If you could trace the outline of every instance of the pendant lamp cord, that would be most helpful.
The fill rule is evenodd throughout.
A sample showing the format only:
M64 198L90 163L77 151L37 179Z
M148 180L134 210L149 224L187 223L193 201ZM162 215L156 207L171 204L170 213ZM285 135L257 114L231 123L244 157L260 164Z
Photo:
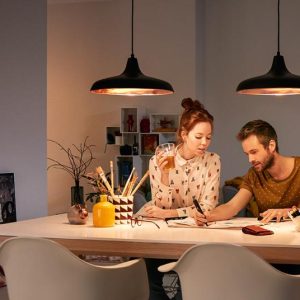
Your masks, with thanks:
M278 6L277 10L278 18L278 39L277 37L278 41L277 39L278 48L277 55L280 55L280 0L278 0Z
M134 23L133 25L134 21L134 0L132 0L132 4L131 19L131 57L134 57L133 43L134 37L134 31L133 33Z

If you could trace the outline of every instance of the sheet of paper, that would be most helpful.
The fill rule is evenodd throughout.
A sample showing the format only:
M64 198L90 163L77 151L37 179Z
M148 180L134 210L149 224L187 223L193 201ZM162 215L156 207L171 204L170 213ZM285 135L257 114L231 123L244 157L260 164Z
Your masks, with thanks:
M194 227L206 229L220 229L237 228L241 228L245 226L252 225L257 225L261 226L263 225L260 221L252 220L254 219L244 220L236 219L221 221L212 222L208 223L208 226L197 226L193 218L189 217L187 217L187 218L179 220L172 220L168 221L168 226L171 227Z

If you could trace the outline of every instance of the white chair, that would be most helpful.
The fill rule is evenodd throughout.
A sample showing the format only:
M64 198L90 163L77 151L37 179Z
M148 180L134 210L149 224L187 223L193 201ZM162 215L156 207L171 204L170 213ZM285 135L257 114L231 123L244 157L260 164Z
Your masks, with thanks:
M0 265L0 299L3 300L8 300L8 296L6 282L4 277L2 273L3 273L3 271Z
M143 259L137 259L111 266L98 266L87 263L79 258L64 247L55 242L46 239L36 238L12 238L3 242L0 246L0 264L3 268L5 273L9 297L10 300L63 300L67 299L78 300L135 300L148 299L149 293L147 274L146 268Z
M196 245L185 252L178 261L160 266L158 270L162 272L168 272L172 270L178 273L181 285L183 300L203 299L208 300L254 300L264 300L268 299L277 300L287 300L300 299L300 275L290 275L279 271L246 248L241 246L226 244L213 243L211 244Z
M0 290L0 299L3 300L9 300L7 291L7 287L5 286L6 287L1 287Z

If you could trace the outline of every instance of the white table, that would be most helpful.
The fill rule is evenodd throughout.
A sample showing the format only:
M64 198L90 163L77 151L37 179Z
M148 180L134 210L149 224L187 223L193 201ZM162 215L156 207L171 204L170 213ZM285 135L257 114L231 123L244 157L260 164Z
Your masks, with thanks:
M88 223L85 225L70 225L67 220L66 214L57 215L5 224L0 224L0 242L13 236L24 236L48 238L56 241L68 248L75 253L96 254L116 256L144 257L177 259L186 250L193 245L212 242L221 242L241 245L248 248L266 260L273 263L293 263L300 264L300 232L296 232L292 222L286 222L267 225L266 227L274 231L274 235L264 236L255 236L243 234L240 229L214 229L192 228L169 228L165 222L161 220L157 221L161 228L159 230L154 224L143 222L141 226L137 226L133 228L129 225L118 225L108 228L97 228L92 226L92 217L90 214Z

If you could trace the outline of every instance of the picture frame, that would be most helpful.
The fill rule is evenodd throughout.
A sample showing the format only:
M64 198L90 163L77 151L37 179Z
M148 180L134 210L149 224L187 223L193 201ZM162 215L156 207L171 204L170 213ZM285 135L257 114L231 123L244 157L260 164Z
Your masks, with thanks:
M0 224L3 223L15 222L17 220L16 215L15 193L14 174L15 173L0 173Z
M121 135L120 132L120 127L106 127L106 144L116 144L116 136L120 136Z
M141 137L141 145L142 143L141 154L144 155L153 155L155 154L155 150L159 143L159 136L156 134L143 134Z

